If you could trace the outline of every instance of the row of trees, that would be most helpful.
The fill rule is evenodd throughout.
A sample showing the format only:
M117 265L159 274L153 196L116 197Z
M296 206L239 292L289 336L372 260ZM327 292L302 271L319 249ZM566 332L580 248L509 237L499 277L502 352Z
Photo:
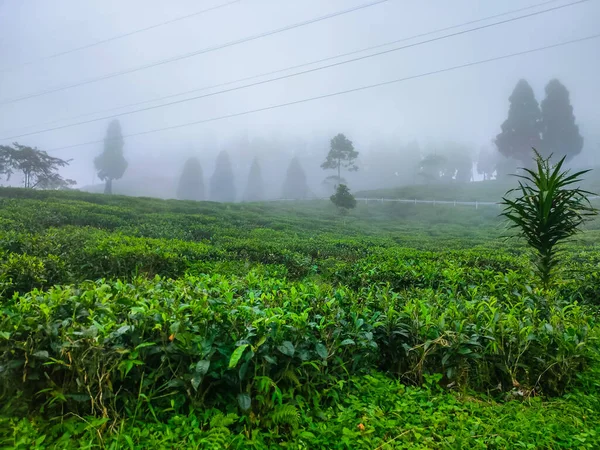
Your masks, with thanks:
M486 179L490 178L495 171L497 175L506 174L514 170L517 164L527 167L532 163L532 148L536 148L542 157L548 158L552 155L557 159L564 157L567 162L580 153L584 142L576 123L568 89L557 79L552 80L545 86L545 98L539 104L530 84L522 78L516 85L509 99L508 117L501 126L501 131L493 141L498 152L482 151L477 162L477 170Z
M177 192L177 198L189 200L203 200L207 198L212 201L227 202L233 202L237 199L231 162L227 151L221 151L217 158L214 172L209 181L209 191L207 197L205 193L203 174L201 165L197 158L189 158L186 162L180 177ZM330 149L326 159L321 166L325 170L334 170L337 174L326 178L324 182L332 184L334 189L346 181L342 177L342 170L353 171L359 170L355 162L359 153L355 150L352 142L341 133L330 140ZM298 158L294 157L290 162L282 188L282 198L297 199L308 198L313 196L308 186L306 174ZM246 188L242 197L242 201L259 201L265 199L265 191L264 182L258 158L254 158L250 168Z
M179 181L177 189L177 198L183 200L193 200L197 201L208 200L220 202L234 202L237 198L233 171L229 156L226 151L221 151L217 157L214 172L208 183L208 197L205 193L203 171L199 160L194 157L188 159L185 163ZM293 158L290 162L282 189L282 198L299 199L309 198L313 195L308 187L306 176L298 158ZM248 179L242 200L248 202L265 200L265 186L258 158L254 158L249 172Z

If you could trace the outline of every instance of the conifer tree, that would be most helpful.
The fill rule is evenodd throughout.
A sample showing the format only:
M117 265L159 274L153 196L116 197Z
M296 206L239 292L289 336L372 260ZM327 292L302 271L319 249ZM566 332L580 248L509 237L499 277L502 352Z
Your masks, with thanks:
M570 96L569 92L563 84L557 79L553 79L547 85L545 89L546 97L541 103L542 143L541 148L544 156L548 157L552 154L557 160L565 156L567 162L575 156L580 153L583 147L583 138L575 121L575 117L573 113L573 108L570 102Z
M119 120L113 120L109 124L104 142L104 149L102 153L95 158L94 163L95 167L98 172L98 177L105 182L105 194L112 194L112 181L121 178L127 168L128 164L123 155L123 139Z
M526 165L531 163L532 148L539 148L540 143L541 121L541 112L533 91L530 85L525 80L521 79L517 84L509 98L510 105L507 120L501 125L502 132L496 136L495 143L500 153L505 157L510 159L514 159Z
M236 198L236 194L234 182L234 178L231 163L227 151L221 151L218 156L216 161L215 170L210 180L210 200L218 202L234 202Z
M181 200L191 200L200 201L204 200L204 185L202 168L197 158L192 157L186 161L181 174L177 190L177 198Z
M264 200L264 183L262 177L260 166L258 162L258 158L254 158L253 162L251 166L248 178L247 186L244 195L244 201L250 202L255 201L259 201Z
M305 173L296 156L291 161L287 171L282 191L282 197L286 199L303 199L309 197L309 191Z

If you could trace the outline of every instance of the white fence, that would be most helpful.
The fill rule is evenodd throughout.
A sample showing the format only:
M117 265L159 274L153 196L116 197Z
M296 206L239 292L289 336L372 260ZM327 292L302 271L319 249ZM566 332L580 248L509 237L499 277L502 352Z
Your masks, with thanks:
M496 206L500 207L502 206L500 202L479 201L461 201L455 200L451 201L445 200L429 200L407 199L372 198L356 198L357 202L364 202L365 204L374 203L384 203L388 202L412 204L453 205L451 206L473 206L477 209L481 206ZM306 201L311 199L278 199L272 201ZM600 198L600 196L590 196L589 200L596 200ZM330 200L326 197L320 197L312 200Z

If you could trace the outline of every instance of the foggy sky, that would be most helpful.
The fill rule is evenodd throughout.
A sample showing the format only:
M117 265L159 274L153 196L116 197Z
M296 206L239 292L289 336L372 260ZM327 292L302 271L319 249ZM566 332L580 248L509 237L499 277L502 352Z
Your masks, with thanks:
M600 91L598 84L600 39L359 92L250 115L126 139L125 154L133 171L143 168L177 177L186 156L193 154L213 160L220 149L234 147L238 140L289 136L310 143L311 151L327 153L328 138L341 131L354 141L357 150L364 152L380 139L427 142L455 140L477 148L490 143L508 114L508 97L519 78L527 79L541 102L546 82L557 77L569 88L576 118L585 141L584 156L589 163L600 163L594 154L600 152ZM539 3L535 0L478 1L474 0L392 0L387 3L214 52L71 89L0 106L0 138L14 129L220 83L331 56ZM592 1L530 18L286 80L119 118L126 134L263 107L416 74L598 33L600 1ZM362 4L368 0L243 0L238 4L71 54L0 73L0 100L15 97L118 71L256 34ZM126 0L0 0L0 70L52 54L227 2L223 0ZM44 150L103 138L109 120L17 139L20 143ZM94 181L93 157L102 151L102 143L59 151L52 155L75 160L62 173L84 185ZM285 171L292 153L302 151L302 147L282 149L281 172ZM203 164L205 182L213 169Z

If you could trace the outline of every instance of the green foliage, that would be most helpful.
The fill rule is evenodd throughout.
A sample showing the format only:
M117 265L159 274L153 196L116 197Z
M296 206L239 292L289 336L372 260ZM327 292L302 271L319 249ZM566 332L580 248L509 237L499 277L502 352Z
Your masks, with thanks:
M13 188L0 191L0 448L409 448L417 443L424 448L597 448L599 432L597 288L600 282L597 221L589 222L581 240L565 245L564 266L571 276L548 289L536 288L523 248L500 241L498 209L469 208L395 204L359 204L342 229L328 201L230 204L139 199L74 192L48 192Z
M313 400L297 395L295 405L286 404L279 410L289 412L288 420L294 420L293 411L297 411L297 425L274 424L273 413L264 419L268 426L247 428L247 418L236 414L209 409L174 415L167 421L125 419L112 422L102 418L69 416L59 421L50 421L39 417L27 418L0 416L0 446L17 450L33 449L126 448L246 449L295 448L326 449L380 449L391 448L454 449L563 448L594 449L600 447L600 387L597 380L600 374L596 371L580 377L577 389L563 399L545 400L533 398L523 402L497 402L490 398L454 392L444 392L435 387L435 378L424 388L413 388L376 373L363 376L357 376L315 395Z
M199 201L204 200L204 185L202 168L197 158L189 158L185 164L180 178L177 190L177 198L181 200L190 200Z
M105 194L112 194L112 181L116 179L120 179L126 171L128 164L123 155L123 140L120 123L117 118L109 123L105 139L103 152L94 159L94 165L101 180L105 181Z
M58 168L67 166L70 162L55 157L49 156L46 152L30 147L21 145L15 142L12 147L8 146L0 146L0 174L6 175L8 180L15 171L21 173L23 177L23 185L25 188L50 189L64 189L74 185L75 181L68 179L63 179L58 173Z
M496 136L495 143L499 151L504 157L516 160L524 164L529 163L529 158L531 147L540 148L541 138L540 139L541 127L541 112L533 90L526 80L521 79L515 87L509 99L510 104L507 118L501 126L501 133Z
M349 191L348 187L344 184L340 184L337 188L336 193L330 197L331 202L341 210L343 211L347 211L356 207L356 200L352 194Z
M236 194L233 173L229 156L226 151L221 151L217 157L214 173L211 178L209 188L210 188L209 197L210 201L223 202L234 202L236 199Z
M504 198L505 211L501 214L512 222L511 229L516 229L534 251L534 265L543 285L548 286L559 260L560 245L580 231L586 217L597 214L586 196L590 193L579 188L568 188L573 184L581 182L581 176L590 171L582 171L571 174L568 170L562 170L566 155L556 165L551 166L549 157L544 159L535 149L537 170L524 169L525 175L518 176L526 182L519 181L519 188L509 191L519 193L515 199Z

